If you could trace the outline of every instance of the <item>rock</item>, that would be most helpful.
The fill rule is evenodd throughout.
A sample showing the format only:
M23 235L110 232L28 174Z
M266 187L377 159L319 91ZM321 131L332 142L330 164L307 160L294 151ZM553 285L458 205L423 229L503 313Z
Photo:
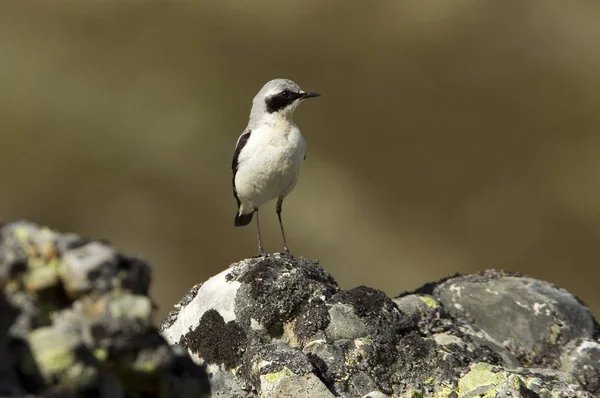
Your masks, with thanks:
M576 340L570 343L563 352L561 359L561 369L571 375L582 385L589 391L596 393L600 392L600 365L600 344L595 340L585 338Z
M119 259L115 250L109 246L105 244L97 242L91 242L80 247L74 248L66 252L62 260L64 267L64 271L62 274L62 280L66 291L71 297L76 298L91 291L94 288L101 292L106 292L112 288L112 280L118 273L118 265Z
M420 295L414 294L398 298L393 300L398 307L402 312L408 316L416 316L417 318L421 318L425 315L430 313L439 307L439 303L435 299L428 295Z
M122 255L106 243L84 239L72 234L63 234L26 222L17 222L0 227L0 392L3 397L29 396L122 398L132 396L175 397L196 397L209 396L210 389L206 372L192 361L184 348L169 346L153 325L154 305L147 293L150 281L150 267L140 260Z
M333 398L335 397L317 376L311 373L305 375L299 376L292 373L285 367L282 371L275 373L261 376L261 385L264 386L263 392L266 397L313 398Z
M566 291L544 282L516 274L505 274L489 271L484 273L453 278L442 283L434 289L434 294L450 314L455 317L469 319L471 324L485 333L498 344L507 348L526 366L537 365L557 366L560 359L560 348L577 338L590 338L598 333L598 327L589 309L580 303L576 298ZM498 327L498 319L506 320L502 327Z
M369 393L366 395L362 397L364 398L389 398L388 396L384 394L379 391L373 391Z
M55 383L70 391L84 391L92 389L98 385L100 376L100 370L92 353L85 346L81 335L71 330L61 330L51 327L40 327L30 333L27 341L37 368L43 378L44 384L51 385ZM20 369L25 369L28 364L23 364Z
M344 292L316 262L274 254L267 257L244 260L192 289L161 324L160 330L170 344L185 346L196 362L207 367L215 396L266 397L297 396L384 397L388 396L409 397L591 397L598 388L598 328L588 309L567 292L544 282L517 275L505 275L491 271L475 275L448 278L392 300L380 291L362 286ZM489 295L488 305L503 307L491 311L476 299ZM496 316L487 316L486 308Z
M353 307L349 305L338 303L332 305L328 312L329 314L330 322L325 332L328 337L334 340L345 339L349 340L367 336L368 333L365 325L357 315L355 315Z
M314 261L275 255L241 261L190 290L157 329L153 326L154 304L148 293L152 270L144 261L121 254L107 243L58 232L27 222L0 225L0 396L17 396L125 398L135 396L170 397L293 397L448 398L493 397L588 398L600 393L600 328L586 305L566 291L528 276L487 271L478 274L448 277L392 299L382 292L363 286L345 291Z

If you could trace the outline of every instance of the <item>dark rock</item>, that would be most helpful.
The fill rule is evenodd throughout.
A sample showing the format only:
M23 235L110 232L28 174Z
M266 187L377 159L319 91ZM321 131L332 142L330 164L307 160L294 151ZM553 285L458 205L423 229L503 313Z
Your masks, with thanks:
M598 344L592 338L596 325L587 308L566 292L543 282L515 275L507 276L490 272L479 275L449 278L393 300L377 290L362 286L346 291L341 291L331 276L311 261L272 255L265 258L243 260L191 290L161 325L161 331L168 341L185 346L196 361L207 366L214 394L218 396L263 397L296 396L331 397L389 396L408 397L477 397L481 396L540 397L590 397L598 384ZM485 316L470 295L490 294L498 300L489 305L529 308L529 318L520 313L515 321L502 309L493 309L495 317ZM540 332L553 326L531 318L547 308L562 328L555 335ZM519 333L523 333L524 343L515 349ZM553 303L543 306L542 298Z
M299 312L298 320L294 325L293 334L295 334L299 341L306 342L311 341L316 335L325 331L331 322L328 307L324 301L320 299L313 299L311 305L303 306Z
M210 363L223 363L226 369L233 368L241 364L243 349L246 344L246 336L243 328L234 321L225 323L222 316L215 309L210 309L203 314L198 326L195 330L182 337L180 344L187 347L192 352L200 356ZM210 335L219 336L219 340L210 339L203 339L202 336Z
M339 290L332 277L319 267L315 267L313 262L303 261L298 263L267 258L250 267L240 268L235 268L228 274L231 281L239 281L241 290L236 299L236 316L242 324L249 325L251 318L255 320L273 336L281 334L285 322L296 317L301 309L306 311L305 302L315 300L314 306L318 305L318 301L326 300Z
M8 396L80 397L121 398L135 396L174 397L197 397L208 396L210 387L205 371L191 360L186 350L175 346L169 346L153 325L154 304L147 294L150 281L150 267L140 260L121 255L106 243L81 238L71 234L65 235L25 221L3 225L0 231L0 396Z

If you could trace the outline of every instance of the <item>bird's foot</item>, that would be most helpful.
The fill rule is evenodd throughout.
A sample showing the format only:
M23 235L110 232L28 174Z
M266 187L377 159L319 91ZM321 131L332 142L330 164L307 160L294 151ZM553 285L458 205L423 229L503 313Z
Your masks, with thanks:
M256 255L252 257L255 258L262 258L267 257L268 253L266 253L262 247L259 247L259 253Z
M292 255L287 247L288 246L284 246L284 251L280 253L280 255L290 257L288 258L293 258L293 255Z

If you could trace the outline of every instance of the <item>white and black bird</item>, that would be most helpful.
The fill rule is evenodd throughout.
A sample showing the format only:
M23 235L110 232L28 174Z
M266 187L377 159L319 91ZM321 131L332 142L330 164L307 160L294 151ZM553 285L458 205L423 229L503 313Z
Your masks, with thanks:
M285 235L281 217L282 205L284 199L294 188L298 180L301 166L306 156L306 144L300 131L293 120L293 114L299 103L308 98L320 96L319 94L304 91L293 81L286 79L275 79L266 83L254 98L247 127L237 141L232 163L233 179L233 192L238 204L238 210L235 217L235 226L248 225L256 212L256 219L259 255L264 256L265 252L262 246L258 213L261 206L274 199L278 199L276 209L281 229L285 254L290 254Z

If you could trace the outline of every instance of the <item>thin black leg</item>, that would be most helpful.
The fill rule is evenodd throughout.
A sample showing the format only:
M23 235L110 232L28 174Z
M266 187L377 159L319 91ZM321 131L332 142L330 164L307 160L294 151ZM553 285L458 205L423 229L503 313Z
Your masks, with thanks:
M290 253L289 248L288 248L285 234L282 222L281 214L282 210L282 206L283 198L279 198L277 203L276 210L278 217L282 235L283 239L284 251L286 255L290 255Z
M258 247L259 255L263 257L265 256L265 252L262 246L261 239L260 229L259 220L259 214L258 209L255 210L256 216L257 233L258 243Z

